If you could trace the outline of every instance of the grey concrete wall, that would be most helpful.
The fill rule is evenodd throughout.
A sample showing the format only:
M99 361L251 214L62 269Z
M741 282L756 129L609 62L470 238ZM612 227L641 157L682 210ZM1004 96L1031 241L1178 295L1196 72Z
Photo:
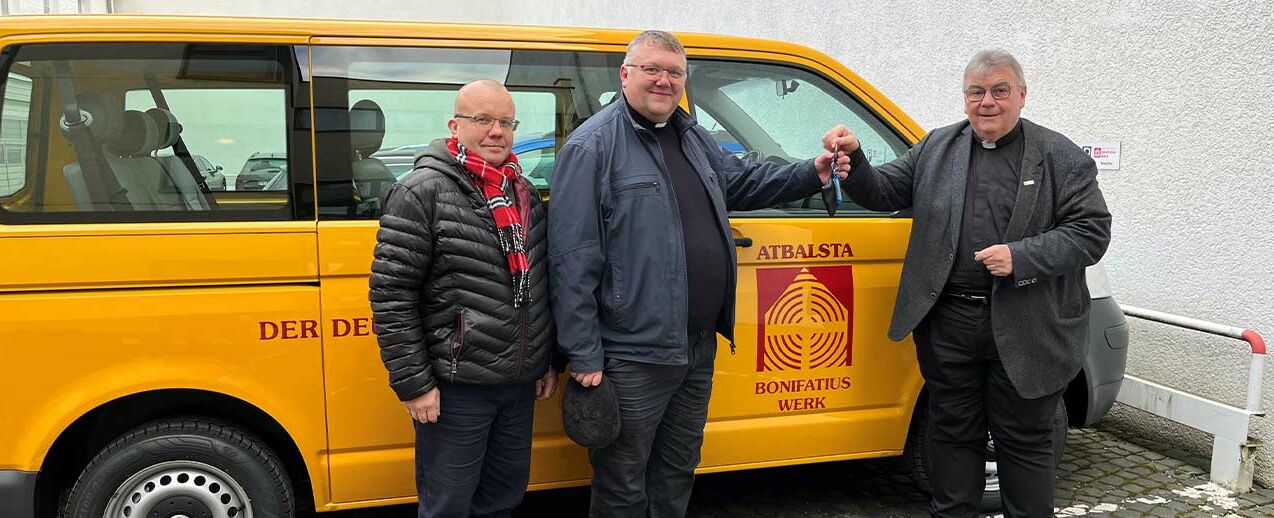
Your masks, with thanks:
M1274 212L1270 208L1274 170L1274 3L1267 1L1010 2L1006 5L949 1L686 1L590 2L565 0L469 2L457 10L455 2L386 0L371 3L330 0L277 0L270 2L190 0L115 0L116 11L396 19L665 29L762 37L802 43L832 55L876 86L928 129L961 119L960 73L975 50L1000 45L1015 53L1024 66L1030 94L1023 115L1078 140L1106 140L1122 142L1122 169L1099 175L1114 218L1114 240L1105 259L1118 301L1265 331L1274 339L1274 269L1267 262L1274 253ZM1173 331L1157 325L1134 324L1129 372L1241 405L1248 357L1239 343ZM1207 453L1207 437L1182 433L1125 408L1110 417L1122 424ZM1274 446L1260 450L1259 479L1274 483ZM1266 420L1256 436L1274 445L1274 425ZM1267 396L1265 406L1274 408L1274 396Z

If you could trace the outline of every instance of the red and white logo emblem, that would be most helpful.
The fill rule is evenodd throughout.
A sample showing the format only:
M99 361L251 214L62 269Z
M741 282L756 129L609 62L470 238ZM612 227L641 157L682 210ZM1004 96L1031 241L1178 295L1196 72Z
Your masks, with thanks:
M814 369L850 366L852 361L853 281L850 265L849 266L757 269L758 305L757 372Z

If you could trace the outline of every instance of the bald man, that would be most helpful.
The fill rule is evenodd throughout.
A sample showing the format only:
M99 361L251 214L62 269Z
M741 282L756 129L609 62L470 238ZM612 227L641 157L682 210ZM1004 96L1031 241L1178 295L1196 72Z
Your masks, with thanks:
M456 95L454 115L447 123L451 137L434 141L416 160L414 171L389 190L380 223L370 281L370 298L382 360L388 372L391 386L413 420L416 432L416 475L420 517L508 517L521 500L528 484L534 400L549 398L556 388L556 370L549 365L554 332L547 294L546 209L534 187L523 176L511 147L517 123L513 98L499 82L484 80L466 84Z

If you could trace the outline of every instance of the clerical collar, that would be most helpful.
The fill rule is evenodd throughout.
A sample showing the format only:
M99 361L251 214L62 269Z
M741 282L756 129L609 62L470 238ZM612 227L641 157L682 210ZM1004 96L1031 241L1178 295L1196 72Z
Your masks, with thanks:
M629 104L627 107L630 114L637 123L648 130L652 130L661 129L669 125L669 121L657 123L651 121L638 112Z
M976 142L979 143L982 148L990 150L1002 147L1012 142L1022 134L1022 123L1020 119L1012 130L995 142L988 142L983 140L973 131L973 136Z

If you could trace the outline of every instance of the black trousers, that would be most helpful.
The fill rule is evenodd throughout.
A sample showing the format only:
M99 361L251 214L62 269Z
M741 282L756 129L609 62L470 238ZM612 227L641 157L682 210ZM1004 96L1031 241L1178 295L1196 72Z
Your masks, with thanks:
M438 422L425 424L415 421L416 441L416 478L419 501L418 518L510 517L513 509L521 502L529 481L534 403L534 383L492 386L440 383L440 416Z
M943 296L914 333L919 366L927 386L929 418L925 446L925 464L934 488L931 503L931 515L937 517L972 517L977 515L985 480L984 466L988 429L995 443L1004 515L1011 517L1034 517L1053 516L1053 468L1052 419L1062 392L1036 399L1025 399L1019 396L1003 368L993 337L989 302Z
M607 358L604 374L617 392L622 420L621 433L615 442L605 448L590 450L589 454L594 473L591 489L590 516L597 518L628 517L684 517L692 490L695 469L699 463L711 389L716 346L715 334L706 331L691 339L688 365L675 366L650 364Z

